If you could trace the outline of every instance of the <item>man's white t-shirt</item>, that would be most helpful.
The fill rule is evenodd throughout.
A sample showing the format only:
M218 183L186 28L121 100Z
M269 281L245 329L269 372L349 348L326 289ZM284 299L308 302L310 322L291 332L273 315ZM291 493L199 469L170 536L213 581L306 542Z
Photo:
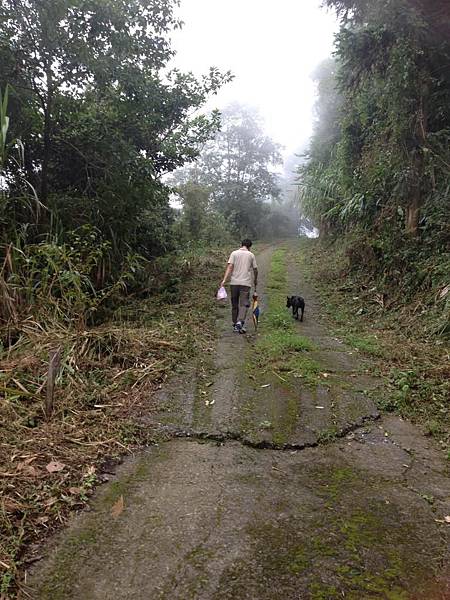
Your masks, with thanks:
M231 285L241 285L251 287L253 283L253 269L257 268L256 258L253 253L245 249L240 249L232 252L227 263L233 265L233 269L230 282Z

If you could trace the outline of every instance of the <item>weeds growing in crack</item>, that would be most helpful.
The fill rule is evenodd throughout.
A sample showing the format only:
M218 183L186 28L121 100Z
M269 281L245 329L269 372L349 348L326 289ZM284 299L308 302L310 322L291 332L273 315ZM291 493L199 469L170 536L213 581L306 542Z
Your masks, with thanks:
M312 341L298 333L291 315L286 306L286 296L288 287L287 266L287 254L285 249L281 248L275 251L272 256L267 285L268 308L261 323L258 337L250 360L249 369L259 373L274 374L288 386L295 382L295 378L302 379L307 383L313 385L317 383L320 367L318 362L307 356L308 352L316 349Z

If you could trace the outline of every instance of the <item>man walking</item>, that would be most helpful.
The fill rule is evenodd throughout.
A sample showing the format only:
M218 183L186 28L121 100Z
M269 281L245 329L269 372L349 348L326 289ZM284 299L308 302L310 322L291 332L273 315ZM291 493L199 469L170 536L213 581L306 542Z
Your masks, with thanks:
M252 245L252 241L248 239L243 239L240 250L235 250L230 255L225 273L221 286L224 286L231 276L230 284L231 290L232 314L233 330L241 334L246 334L245 321L250 303L250 292L252 283L256 291L258 276L258 270L255 256L250 250Z

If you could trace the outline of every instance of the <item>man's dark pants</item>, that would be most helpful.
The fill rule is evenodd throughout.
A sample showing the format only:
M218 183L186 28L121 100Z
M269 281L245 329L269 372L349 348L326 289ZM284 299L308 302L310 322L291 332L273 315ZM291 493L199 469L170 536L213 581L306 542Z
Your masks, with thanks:
M231 285L231 286L232 320L234 325L239 321L244 323L246 318L248 309L250 306L250 292L251 288L249 286L237 285Z

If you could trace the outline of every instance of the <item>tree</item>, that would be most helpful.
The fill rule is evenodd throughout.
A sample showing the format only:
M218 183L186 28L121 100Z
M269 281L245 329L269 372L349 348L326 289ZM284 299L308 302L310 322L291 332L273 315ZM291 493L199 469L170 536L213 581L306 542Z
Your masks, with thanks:
M207 143L195 165L177 175L178 181L190 181L208 186L211 191L211 202L213 207L231 222L236 233L255 236L261 231L261 225L270 212L270 203L276 201L280 195L279 180L273 168L281 162L280 147L264 133L261 119L256 111L248 107L233 104L223 111L221 121L221 128L213 140Z
M188 183L181 186L178 190L183 202L184 218L189 239L198 240L202 239L206 218L210 202L209 201L210 193L209 189L198 184Z
M329 161L334 149L340 138L341 133L340 128L340 118L342 109L343 101L342 93L338 90L337 83L338 64L335 59L329 58L320 63L311 76L316 86L317 99L315 106L315 118L314 123L313 136L309 150L309 154L313 156L315 160L324 163Z
M5 0L0 7L0 85L11 82L14 92L11 105L13 135L24 141L27 178L40 193L40 198L53 215L34 232L40 234L57 224L64 231L87 222L96 225L121 253L130 244L151 255L160 248L161 236L152 240L151 223L147 223L147 239L143 238L142 220L149 217L169 226L168 193L159 180L160 176L195 158L201 147L218 127L218 115L190 117L230 76L213 69L199 81L190 74L163 72L173 54L167 34L179 25L173 10L177 0L32 0ZM21 174L17 169L10 172L11 190ZM15 218L26 223L30 216L18 211Z
M230 242L230 224L222 214L215 210L211 202L211 191L207 186L189 181L173 189L178 195L182 204L182 209L175 224L175 235L178 243L187 246L199 244L205 244L209 246L218 246Z
M55 105L60 94L77 97L92 80L100 86L108 86L111 81L122 81L129 78L130 72L148 73L163 66L172 54L164 34L178 24L173 15L173 5L160 0L150 11L150 3L137 0L115 3L87 0L76 2L68 0L5 0L0 6L1 44L4 52L10 54L9 67L15 70L5 73L17 87L32 92L39 105L42 122L42 159L40 167L40 181L41 201L46 202L48 194L48 173L52 152Z
M335 59L330 58L319 64L311 76L316 86L317 99L315 106L315 118L312 138L309 147L297 168L301 215L312 220L308 226L318 226L322 235L327 234L333 221L333 209L339 204L343 193L340 184L343 171L338 172L336 150L342 137L343 97L338 88L338 75L339 65Z
M447 0L396 0L396 3L389 0L325 0L325 4L335 9L344 23L352 23L360 25L376 21L383 23L387 22L393 11L397 10L407 14L413 11L427 22L429 26L433 31L434 35L438 34L442 41L447 40L450 33L450 13Z

